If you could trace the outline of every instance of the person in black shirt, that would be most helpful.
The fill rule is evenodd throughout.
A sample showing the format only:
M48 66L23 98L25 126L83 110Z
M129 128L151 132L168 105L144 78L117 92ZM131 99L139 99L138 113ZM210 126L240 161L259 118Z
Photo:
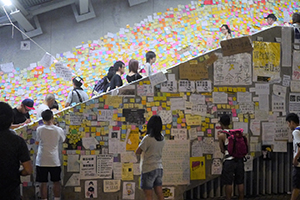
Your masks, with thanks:
M21 104L17 107L13 109L13 125L10 127L13 129L31 122L29 113L27 113L31 110L35 110L33 106L34 105L34 101L31 99L24 99Z
M142 77L138 72L139 64L137 60L133 59L132 58L129 62L129 73L126 77L126 78L128 82L129 83L133 81L135 81L142 78Z
M30 159L28 148L23 138L17 135L14 131L10 130L11 125L13 121L14 116L12 108L8 104L4 102L0 102L0 164L1 168L0 173L0 199L19 200L21 199L20 192L20 176L26 176L32 174L32 163ZM23 167L23 169L19 171L20 163Z
M108 90L112 90L119 87L123 85L123 83L121 77L124 73L125 69L125 64L121 61L117 61L114 65L114 66L116 73L112 78L110 84L110 89Z

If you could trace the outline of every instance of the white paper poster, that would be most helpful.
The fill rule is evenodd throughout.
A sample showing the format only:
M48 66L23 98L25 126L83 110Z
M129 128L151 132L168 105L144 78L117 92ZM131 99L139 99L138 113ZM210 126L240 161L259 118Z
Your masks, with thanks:
M212 165L211 168L212 168L211 171L212 175L220 175L222 172L222 163L221 159L213 159Z
M255 104L252 102L248 103L240 103L239 106L240 112L244 114L253 114L255 109Z
M80 179L93 179L98 178L97 176L96 167L97 169L96 155L81 155L80 164Z
M289 133L289 127L287 126L286 119L285 117L277 117L276 119L275 136L275 140L283 140L287 141L289 137L288 135Z
M194 81L184 80L179 80L179 92L194 92L195 90L195 83Z
M154 96L154 87L152 85L148 85L144 84L145 85L137 85L137 95L142 96Z
M205 104L205 96L200 94L191 94L189 98L190 102L192 102L194 104Z
M170 99L171 105L171 110L184 110L185 108L185 100L182 98L172 98Z
M168 80L167 79L164 73L163 72L160 72L153 74L150 76L149 75L149 79L150 81L152 86L155 86L156 85L164 82Z
M285 112L286 103L285 98L284 96L284 98L279 96L273 95L272 96L272 111L275 112Z
M257 83L255 85L255 94L258 95L268 95L270 92L269 84L265 84Z
M247 171L253 171L253 157L250 155L246 155L246 159L248 160L244 163L244 170Z
M300 51L294 51L293 54L293 64L292 71L293 69L292 74L292 80L300 80Z
M287 152L287 141L275 141L274 143L273 152Z
M104 193L112 192L116 192L121 190L120 189L121 180L103 180L103 189Z
M190 160L190 141L188 140L166 140L165 147L164 145L162 156L162 160L164 169L163 184L166 185L185 185L190 183L190 164L189 166Z
M99 178L106 179L104 178L110 179L112 178L113 164L113 155L111 154L107 154L105 155L97 155L97 174Z
M256 136L260 136L260 130L261 130L260 126L260 122L259 120L251 119L250 122L250 129L253 135Z
M175 195L175 187L164 187L162 188L163 192L164 200L169 199L174 199Z
M220 104L227 104L228 100L228 94L224 92L213 92L212 95L213 99L213 103Z
M283 75L283 79L282 84L284 87L289 87L290 85L291 77L288 75Z
M274 143L275 133L275 123L273 122L262 122L262 141L263 145L268 144L270 145Z
M161 118L162 120L162 124L167 124L172 123L172 111L168 110L160 110L158 113L158 114Z
M78 173L73 173L67 182L65 186L80 186L80 174Z
M202 157L203 155L203 150L202 145L203 147L203 143L202 141L194 140L192 143L191 153L191 157Z
M295 113L299 115L300 113L300 93L290 93L289 96L289 112L291 113Z
M252 93L248 92L237 92L237 102L245 103L249 103L252 102Z
M171 136L175 137L174 138L174 140L187 140L187 129L178 129L172 128L171 131Z
M209 80L201 80L203 81L198 81L194 82L196 83L196 91L199 92L211 92L212 90L212 82Z
M230 56L227 56L223 57L221 53L216 53L217 57L218 55L218 60L214 62L214 85L251 85L252 83L251 76L252 72L251 59L251 54L247 53L243 53Z
M73 73L72 75L72 70L67 67L65 67L62 63L58 62L56 63L55 64L55 72L58 76L62 78L66 81L71 81L72 79Z
M80 170L80 164L79 155L68 155L67 166L67 172L79 172Z
M291 84L290 88L291 92L300 92L300 81L293 80L292 82L291 80L291 83L290 86Z
M123 199L135 199L135 182L123 182L123 186L122 195Z
M97 181L91 180L87 180L89 181L85 181L85 198L97 198Z
M161 92L166 92L170 93L177 92L177 81L169 81L171 80L167 81L163 83L161 83Z

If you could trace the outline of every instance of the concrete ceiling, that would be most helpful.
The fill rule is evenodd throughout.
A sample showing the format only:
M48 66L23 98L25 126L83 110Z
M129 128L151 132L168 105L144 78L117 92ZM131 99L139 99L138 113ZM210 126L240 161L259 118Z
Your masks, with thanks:
M6 15L4 9L5 9L14 24L15 24L27 35L22 34L24 39L27 39L27 36L32 37L42 34L43 32L39 23L38 15L56 9L66 6L71 6L75 17L77 22L79 22L90 19L95 17L95 13L92 4L89 0L11 0L12 5L6 7L2 1L0 1L0 27L2 26L9 25L10 21Z

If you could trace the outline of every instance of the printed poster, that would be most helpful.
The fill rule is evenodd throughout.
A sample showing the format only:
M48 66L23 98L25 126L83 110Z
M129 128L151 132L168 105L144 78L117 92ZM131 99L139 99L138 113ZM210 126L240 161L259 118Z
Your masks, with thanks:
M104 155L97 155L97 171L98 177L103 179L105 178L110 179L112 178L113 162L113 155L111 154L106 154Z
M163 192L163 195L165 200L168 199L174 199L175 193L175 187L164 187L162 188Z
M217 57L218 55L218 59L214 64L214 85L250 85L252 84L251 77L252 70L251 61L251 54L247 53L243 53L230 56L223 57L221 53L216 53Z
M163 92L172 93L177 92L177 81L173 80L175 81L171 81L169 80L163 83L161 83L161 92Z
M290 93L289 96L289 112L291 113L295 113L299 115L300 113L300 93Z
M120 188L121 180L103 180L103 187L104 193L115 192L120 191Z
M131 130L126 143L126 150L129 151L134 151L138 148L139 142L139 133L138 129L134 129L136 130Z
M135 182L123 182L123 186L122 195L123 199L135 199Z
M280 80L280 43L270 42L253 41L254 48L253 51L253 81L256 82L265 79L265 78L269 80L269 81Z
M191 180L201 180L206 179L205 162L205 157L190 157L190 170L191 174L190 175Z
M97 181L91 180L87 180L89 181L85 181L85 198L97 198Z
M212 165L212 169L211 171L212 175L220 175L222 172L222 163L221 159L213 159Z
M196 83L196 91L199 92L211 92L212 90L212 82L209 80L201 80L203 81L198 81L194 82Z
M300 51L293 51L293 60L292 75L292 80L300 80Z
M98 178L97 176L96 167L97 169L96 155L81 155L80 164L80 179L93 179Z

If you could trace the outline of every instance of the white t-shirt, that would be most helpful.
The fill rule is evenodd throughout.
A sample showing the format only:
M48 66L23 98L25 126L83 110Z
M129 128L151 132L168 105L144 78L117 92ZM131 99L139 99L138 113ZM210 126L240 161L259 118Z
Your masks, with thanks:
M146 173L152 171L156 169L161 169L163 168L162 163L162 151L166 140L158 141L153 137L148 136L150 135L146 135L142 140L139 146L142 150L143 152L142 167L141 169L142 173Z
M39 143L37 155L36 160L36 165L39 166L48 166L50 167L61 166L61 164L59 156L59 144L63 142L64 141L66 137L64 132L63 129L54 125L43 125L37 128L36 139Z
M293 137L293 148L294 154L293 158L295 157L298 151L298 147L299 148L297 144L300 143L300 131L295 129L292 133ZM296 166L299 167L300 167L300 163ZM300 129L300 126L298 126L299 127Z
M152 67L150 63L146 63L145 66L146 71L147 69L148 76L150 76L153 72L153 71Z
M38 120L41 116L42 112L50 108L46 105L44 104L42 104L38 107L37 112L37 118Z
M75 91L76 90L72 90L69 94L67 98L67 101L66 102L70 104L73 103L80 103L80 100L76 92L77 91L80 96L81 96L82 102L83 102L89 99L89 97L86 92L80 89L78 89Z

